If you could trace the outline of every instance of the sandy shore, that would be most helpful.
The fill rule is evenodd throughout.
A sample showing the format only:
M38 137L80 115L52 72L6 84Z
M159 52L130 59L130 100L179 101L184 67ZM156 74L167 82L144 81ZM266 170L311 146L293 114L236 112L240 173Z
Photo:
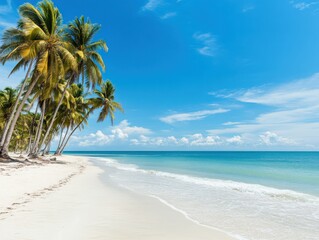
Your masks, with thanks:
M154 198L139 195L117 186L105 177L101 180L102 170L83 157L75 157L65 156L58 159L64 163L56 164L34 165L22 167L15 163L9 164L0 164L0 232L1 240L50 240L103 240L107 239L118 240L128 239L133 240L165 240L227 240L233 239L221 232L201 226L187 219L180 213L170 208Z

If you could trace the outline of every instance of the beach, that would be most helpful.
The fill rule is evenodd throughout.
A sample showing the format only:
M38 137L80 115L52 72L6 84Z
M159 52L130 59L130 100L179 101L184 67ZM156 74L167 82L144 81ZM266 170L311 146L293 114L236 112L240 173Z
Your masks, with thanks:
M225 240L235 239L225 233L196 223L190 220L180 212L171 208L155 198L130 191L117 185L104 173L103 169L93 164L87 157L73 156L58 157L57 163L41 164L34 164L27 166L22 166L18 163L0 164L0 230L1 240L30 239L34 240L41 239L63 240L70 239L110 239L114 240L135 239L144 239L189 240L193 239L200 240L212 239Z
M42 0L25 1L3 0L0 6L0 240L319 240L319 74L317 48L319 36L316 29L319 1L205 1L159 0L127 1L124 8L122 1L66 1Z
M318 240L319 208L318 185L319 153L313 152L209 152L202 151L192 152L173 151L169 152L154 151L113 152L91 151L87 152L66 152L70 154L89 157L90 161L103 170L100 178L104 184L118 186L139 195L154 198L179 213L191 222L214 229L220 230L237 239L244 240L287 240Z

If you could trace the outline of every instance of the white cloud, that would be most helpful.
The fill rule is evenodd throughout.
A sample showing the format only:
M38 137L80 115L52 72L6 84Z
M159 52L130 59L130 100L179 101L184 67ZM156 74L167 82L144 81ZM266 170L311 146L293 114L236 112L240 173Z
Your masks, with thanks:
M125 141L129 139L131 137L137 136L141 136L141 139L146 142L148 138L144 136L152 133L151 130L142 127L132 126L131 125L127 120L123 120L119 125L112 127L109 129L109 133L105 133L100 130L99 130L94 133L82 136L73 136L71 141L76 143L80 146L101 146L109 144L114 142L115 141Z
M319 94L319 73L315 73L310 77L284 84L282 84L276 87L267 86L267 87L252 88L247 90L241 90L227 93L225 90L220 93L209 93L217 97L226 98L232 98L244 103L251 103L264 105L284 109L290 109L307 108L312 107L319 106L318 98Z
M311 2L302 2L290 1L290 2L295 9L300 10L301 10L301 11L309 8L314 5L318 4L319 2L315 1Z
M317 100L319 95L319 73L317 73L308 78L281 85L277 87L273 88L269 87L265 88L254 88L243 91L244 90L225 95L223 97L230 98L228 97L234 98L242 102L253 103L261 104L271 106L294 107L298 107L308 105L318 104Z
M190 145L195 146L212 146L216 145L221 144L221 140L219 136L203 136L203 134L195 134L190 137Z
M162 18L163 20L171 18L176 16L178 14L175 12L169 12L161 16L161 20Z
M247 6L243 8L242 11L244 13L251 11L255 9L255 6Z
M228 137L222 137L215 135L206 135L199 133L179 137L171 135L169 136L146 136L139 133L150 133L150 130L145 130L145 128L137 127L131 127L134 131L128 129L129 124L127 121L123 121L117 126L107 132L105 132L98 130L94 133L87 134L82 136L76 135L72 137L70 145L76 145L82 147L115 145L122 144L126 144L136 146L172 147L187 147L194 148L198 147L203 148L207 147L220 146L220 147L233 145L233 146L244 143L242 137L238 135L227 138ZM119 128L123 131L118 131ZM55 140L58 141L58 136ZM140 129L137 132L136 129Z
M296 144L295 141L289 139L284 137L280 136L277 134L273 132L268 131L258 137L260 137L260 141L261 143L269 146L274 145L294 145Z
M241 136L233 136L233 137L226 139L226 142L230 143L239 144L243 143L243 140Z
M223 123L224 126L228 126L241 124L241 122L232 122L231 121Z
M205 110L193 112L184 113L174 114L160 118L161 121L171 124L171 123L185 121L190 121L199 120L207 117L211 115L223 113L230 111L231 110L226 109L218 108L220 109L210 110Z
M265 123L266 124L278 123L276 124L285 123L292 123L306 121L319 119L319 105L316 105L312 107L308 107L277 111L271 112L269 113L261 114L256 118L256 122L261 124Z
M189 144L189 139L185 137L182 137L180 140L180 142L183 144L187 144L185 145Z
M246 90L242 90L226 94L215 94L216 97L232 98L244 103L264 105L271 109L259 114L253 119L245 123L231 124L222 124L229 127L209 130L208 133L213 135L228 134L250 134L255 141L263 135L266 140L272 135L263 133L268 132L274 132L279 136L284 136L290 141L283 141L283 138L278 138L282 145L291 145L291 143L298 143L300 147L305 146L314 145L319 146L319 141L318 137L319 131L319 103L318 99L319 93L319 74L317 73L309 77L274 87L269 87L254 88Z
M202 46L198 48L197 49L198 52L203 55L212 57L216 55L218 48L215 37L213 37L211 33L195 33L193 36L193 38L199 42Z
M258 113L251 119L246 119L242 122L228 122L222 123L221 127L216 129L207 130L205 135L202 131L194 134L177 136L171 131L169 133L160 131L159 134L166 134L166 136L157 136L149 129L136 126L131 126L128 121L122 121L120 124L109 129L109 134L101 132L97 132L81 139L81 145L84 146L98 144L109 144L116 141L130 144L136 146L148 146L175 147L184 149L183 147L195 148L216 149L230 148L251 149L318 149L319 145L319 103L318 99L319 93L319 74L315 74L310 77L273 87L270 86L243 90L224 95L221 97L234 99L240 102L244 108L251 104L267 106L268 107L258 108ZM228 112L228 109L219 108L217 109L174 114L162 117L160 120L167 123L172 123L186 121L199 120L214 114ZM241 115L236 116L235 120L242 119ZM246 109L242 109L240 114L244 113Z
M139 145L139 140L137 139L131 139L130 141L132 145Z
M219 146L236 145L243 142L241 136L235 136L228 138L217 136L210 135L206 135L206 136L201 133L196 133L196 134L180 137L171 136L167 137L149 137L146 139L141 137L130 140L131 145L148 146L165 146L176 147L180 146L181 147L185 146L190 147L206 147Z
M143 11L153 11L157 9L162 3L162 0L148 0L147 2L142 8Z
M177 141L176 137L173 136L169 136L167 139L168 141L174 144L178 144L178 139Z
M142 142L148 142L150 138L146 136L142 135L141 134L140 139Z
M177 4L178 4L182 1L180 0L175 1L169 0L148 0L145 4L141 9L144 12L154 12L160 19L164 20L172 18L176 16L177 15L176 8Z
M120 139L126 139L131 135L146 135L151 134L151 130L142 127L132 126L130 124L127 120L124 120L117 126L112 127L111 133L115 136Z
M141 136L130 140L130 144L136 146L148 147L152 146L157 147L163 147L180 148L185 149L186 147L189 149L193 148L196 149L231 149L235 148L260 149L269 149L269 147L282 147L297 146L297 142L295 140L288 138L271 131L267 131L257 135L245 134L241 135L237 135L226 137L215 135L210 134L206 135L199 133L194 134L181 137L172 136L166 137L148 137L144 140Z
M101 130L99 130L95 133L92 133L86 136L78 137L79 136L74 136L72 137L72 141L77 141L79 146L87 147L88 146L101 146L106 145L113 141L114 139L114 135L108 135L104 134Z

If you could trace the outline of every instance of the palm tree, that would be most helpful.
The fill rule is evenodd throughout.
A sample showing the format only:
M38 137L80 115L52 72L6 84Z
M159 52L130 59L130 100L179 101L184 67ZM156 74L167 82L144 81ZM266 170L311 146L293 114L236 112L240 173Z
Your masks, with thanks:
M71 45L64 41L61 30L62 17L59 11L50 0L44 0L38 4L37 8L29 3L23 4L19 9L19 13L21 18L18 24L18 29L21 30L28 40L30 48L21 49L17 54L12 54L13 58L8 52L4 52L8 60L17 60L22 61L24 56L28 56L30 55L35 58L31 82L16 112L4 141L0 155L0 157L8 157L8 149L12 134L17 121L22 109L24 103L31 93L34 86L40 81L43 87L44 93L49 93L52 88L56 85L59 79L64 77L69 70L76 71L77 68L76 61L71 52Z
M56 127L58 123L57 118L57 110L61 111L61 106L63 106L67 109L69 109L73 106L70 105L75 102L74 98L70 92L70 88L68 88L69 81L65 82L67 81L61 79L57 85L56 88L52 89L50 98L47 99L46 104L45 122L46 124L44 128L43 127L44 133L44 135L39 146L36 147L37 151L33 153L35 156L40 152L42 145L43 147L45 143L47 143L50 138L55 130Z
M96 96L91 98L88 100L90 107L85 115L81 117L81 119L79 122L73 129L60 148L58 148L55 154L60 155L63 151L69 141L71 137L74 133L83 123L87 122L89 115L94 112L93 111L97 109L101 109L98 119L98 123L104 121L107 116L109 116L111 121L112 126L114 121L115 116L114 114L116 110L119 110L123 112L123 108L122 108L121 104L115 101L115 89L111 82L108 79L108 81L102 84L100 90L95 90L94 93Z
M6 89L0 91L0 130L3 130L4 128L4 124L9 121L10 116L11 111L12 112L14 106L17 99L17 90L9 87L4 88Z
M82 15L80 18L76 18L73 22L69 23L67 28L65 28L65 35L66 41L72 45L75 50L78 62L78 69L79 77L82 77L82 86L85 82L87 89L93 88L93 90L98 83L99 86L102 82L102 75L100 69L105 70L105 65L101 55L97 52L102 49L106 51L108 50L106 43L102 40L93 41L94 36L100 29L100 25L90 23L90 20L85 21L85 19Z
M30 112L28 114L28 118L30 119L29 124L28 140L28 144L25 150L27 154L30 154L32 146L32 140L35 141L36 130L38 123L40 119L40 114L38 113L39 105L37 102L37 106L34 113Z
M82 16L69 23L67 27L62 28L62 16L51 0L42 0L37 6L27 3L20 6L19 11L20 19L16 27L6 30L3 35L0 50L0 63L4 64L8 61L15 61L16 63L9 76L23 67L26 71L24 79L17 90L7 88L0 92L0 129L1 133L0 150L0 158L9 158L8 150L26 150L30 155L36 157L43 146L43 153L47 151L54 136L61 132L61 137L57 152L61 154L75 131L82 128L86 123L91 113L96 109L101 108L98 121L104 121L108 115L113 125L114 112L122 109L121 105L113 100L115 90L111 82L102 83L102 73L105 69L105 65L99 51L103 50L107 51L106 43L102 40L93 40L101 26L93 24ZM30 108L35 104L37 105L35 113ZM95 97L88 98L92 89ZM73 83L82 81L82 85Z
M85 117L90 108L90 106L87 99L86 100L87 93L85 93L82 84L72 84L69 91L74 101L71 102L70 107L66 106L67 105L62 106L58 119L61 125L61 134L59 143L55 154L58 155L61 153L62 148L66 143L68 138L68 134L70 130L74 129L78 124L86 123ZM65 130L64 136L62 136L64 128Z
M101 85L101 89L99 90L95 90L94 92L96 96L95 98L91 98L90 101L91 104L93 109L96 109L101 108L101 110L98 118L98 122L103 122L108 115L110 118L111 123L113 126L113 123L115 116L114 114L116 110L119 110L123 112L123 108L122 108L121 104L115 101L115 89L111 82L112 81L108 81Z
M26 149L28 144L28 140L27 136L29 135L30 128L32 119L29 114L21 114L18 121L15 129L13 135L12 139L10 143L10 149L13 149L16 153L19 149L20 150L22 154L22 151Z
M25 88L26 83L30 73L33 62L34 57L34 49L30 42L28 37L24 33L24 32L19 29L14 28L10 28L4 32L2 39L3 43L0 48L0 61L3 65L9 60L20 60L13 69L9 75L9 76L24 66L25 67L29 65L27 72L21 86L17 98L19 100ZM12 109L10 116L7 120L2 134L0 146L3 146L5 139L11 123L15 115L18 105L19 101L16 101Z
M89 19L86 22L83 16L79 18L76 18L73 22L69 23L67 28L64 29L65 41L70 43L74 49L77 60L77 72L70 74L68 82L57 106L54 112L50 123L46 133L40 145L43 145L49 135L59 109L62 103L63 98L67 88L75 79L81 77L83 86L85 80L87 89L93 88L93 90L98 83L99 86L102 82L102 75L100 69L105 70L105 65L101 55L97 52L102 49L107 50L107 46L104 40L93 41L95 34L100 30L100 26L96 24L92 24Z
M29 156L36 158L37 156L36 151L37 153L37 147L38 147L41 136L42 131L44 123L46 111L46 105L48 100L46 99L42 100L41 99L39 105L41 110L40 121L39 125L36 132L34 143L30 151Z

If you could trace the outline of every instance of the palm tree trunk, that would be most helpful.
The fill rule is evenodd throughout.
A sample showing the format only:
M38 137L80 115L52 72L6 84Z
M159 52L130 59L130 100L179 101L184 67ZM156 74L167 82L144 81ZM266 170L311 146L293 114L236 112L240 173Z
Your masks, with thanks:
M62 147L58 149L59 151L57 155L61 155L61 154L64 150L64 149L66 146L71 137L74 133L80 126L89 115L91 112L92 114L93 108L91 108L87 113L80 123L75 127L69 135L65 143L63 143Z
M64 128L65 127L61 128L61 130L59 142L57 146L57 150L58 149L61 147L62 139ZM65 118L62 122L61 126L64 126L65 120Z
M47 145L45 149L44 154L48 155L50 151L51 145L51 140L50 140Z
M39 106L39 102L38 101L36 108L33 119L32 120L32 121L29 132L29 142L26 152L28 155L31 151L32 145L32 135L36 119L36 117L38 110Z
M15 115L15 113L17 109L19 102L21 96L23 92L28 78L30 73L33 62L34 61L31 61L28 68L26 75L18 94L17 99L15 103L12 111L8 120L5 125L2 136L1 137L1 141L0 146L3 146L4 144L5 139L11 123Z
M3 145L0 154L0 158L10 158L8 154L10 141L11 141L12 135L17 121L19 117L25 103L27 99L30 95L33 89L41 75L39 73L36 78L32 82L28 89L28 90L21 101L21 102L17 110L13 119L10 127L7 134Z
M23 143L24 136L23 131L21 137L22 141L20 142L23 142L19 145L21 145L20 148L21 146L20 151L20 152L22 155Z
M60 147L62 139L64 128L61 129L60 137L58 145L58 149ZM64 121L62 124L63 126Z
M17 141L16 144L14 151L14 153L17 153L19 145L19 141Z
M68 132L70 128L68 126L67 129L62 141L60 145L58 146L54 155L60 155L61 150L60 152L60 150L62 147L66 139Z
M44 148L43 148L41 156L44 156L45 154L46 149L47 149L48 144L49 143L45 144Z
M64 149L68 143L70 139L73 134L78 128L81 124L80 124L76 126L69 135L62 147L60 148L58 154L56 155L61 155L63 153Z
M52 128L55 121L56 116L61 105L67 89L70 83L72 78L70 78L67 83L64 89L61 97L56 108L51 120L48 128L42 141L40 146L43 145L50 133L51 129ZM39 149L40 151L40 148Z
M38 97L34 96L30 103L29 107L26 109L26 112L30 112L34 104L37 99L37 98Z
M37 130L37 132L34 144L30 154L32 158L33 157L37 157L37 149L41 147L42 146L38 146L39 144L39 143L41 136L43 125L45 115L46 101L47 100L44 100L42 108L41 118L40 120L40 124Z

